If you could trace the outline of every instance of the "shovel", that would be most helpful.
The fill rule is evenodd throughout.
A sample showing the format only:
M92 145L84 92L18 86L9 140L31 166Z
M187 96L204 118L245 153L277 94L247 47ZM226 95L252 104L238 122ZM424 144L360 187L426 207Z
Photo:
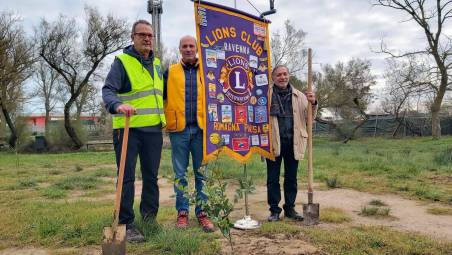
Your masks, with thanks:
M319 223L319 203L313 203L313 167L312 160L313 162L312 142L313 138L312 131L312 111L313 111L311 103L308 103L307 123L308 143L308 203L303 205L304 222L303 220L304 225L314 225ZM308 92L312 92L312 51L309 47L308 52Z
M124 173L128 142L129 128L130 117L126 115L125 124L122 143L120 163L118 181L116 191L115 205L114 214L114 220L111 227L105 227L103 232L104 236L102 247L102 255L126 255L126 227L124 224L119 225L119 216L122 190Z

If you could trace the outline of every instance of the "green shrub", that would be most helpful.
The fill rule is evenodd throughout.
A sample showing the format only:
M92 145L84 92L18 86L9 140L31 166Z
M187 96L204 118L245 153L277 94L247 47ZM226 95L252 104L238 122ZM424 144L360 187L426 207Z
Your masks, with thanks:
M441 195L441 193L436 189L429 186L423 185L422 186L418 186L414 191L414 194L418 197L422 199L425 199L435 201L440 201Z
M390 213L391 209L387 207L379 207L367 206L363 206L361 209L360 215L365 216L385 217L391 216L390 215Z
M71 139L68 135L64 125L64 121L63 120L57 121L49 123L50 126L49 131L49 137L47 137L51 150L56 151L62 150L70 148L74 145ZM82 142L82 143L86 143L87 139L88 132L83 126L80 121L72 121L72 125L78 137Z
M387 204L382 201L378 199L374 199L370 201L369 204L370 205L376 206L379 207L383 206L387 206Z
M340 188L341 187L341 183L338 177L339 176L334 176L332 177L327 177L325 181L328 188L332 189L336 188Z

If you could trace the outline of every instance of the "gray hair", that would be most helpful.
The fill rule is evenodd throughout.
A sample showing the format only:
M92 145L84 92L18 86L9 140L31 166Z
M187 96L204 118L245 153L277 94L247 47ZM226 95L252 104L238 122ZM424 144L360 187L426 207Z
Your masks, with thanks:
M137 24L138 25L139 24L149 25L148 26L152 27L151 23L145 20L141 19L133 23L132 30L132 37L135 33Z
M289 68L285 65L278 65L274 67L272 71L272 74L271 74L273 77L276 71L277 70L281 68L286 68L286 69L289 73Z

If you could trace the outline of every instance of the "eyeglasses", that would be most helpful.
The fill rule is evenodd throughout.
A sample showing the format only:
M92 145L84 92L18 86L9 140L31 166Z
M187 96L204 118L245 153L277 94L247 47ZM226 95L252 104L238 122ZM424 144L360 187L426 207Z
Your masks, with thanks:
M134 33L134 35L136 35L142 39L145 39L147 37L151 39L153 38L153 34L145 33Z

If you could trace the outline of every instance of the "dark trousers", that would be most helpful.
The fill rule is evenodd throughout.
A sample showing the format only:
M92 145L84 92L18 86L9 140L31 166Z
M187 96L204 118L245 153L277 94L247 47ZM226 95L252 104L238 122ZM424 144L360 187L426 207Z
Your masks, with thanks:
M281 145L281 151L280 156L276 157L274 161L268 159L266 160L267 166L267 198L270 208L270 212L279 214L283 210L278 206L281 199L280 183L279 182L281 163L284 159L284 193L285 203L283 207L285 211L293 209L295 206L295 202L297 194L297 176L298 160L294 160L293 141L284 141L282 138Z
M163 140L161 132L145 132L131 128L129 131L129 135L124 176L119 218L119 223L129 225L133 223L135 217L133 207L135 192L135 172L137 157L139 154L141 168L142 180L142 190L140 208L140 212L143 219L154 218L158 212L159 204L159 190L157 182L158 178L158 171L160 163ZM113 130L113 139L118 170L120 165L121 151L123 135L123 129Z

